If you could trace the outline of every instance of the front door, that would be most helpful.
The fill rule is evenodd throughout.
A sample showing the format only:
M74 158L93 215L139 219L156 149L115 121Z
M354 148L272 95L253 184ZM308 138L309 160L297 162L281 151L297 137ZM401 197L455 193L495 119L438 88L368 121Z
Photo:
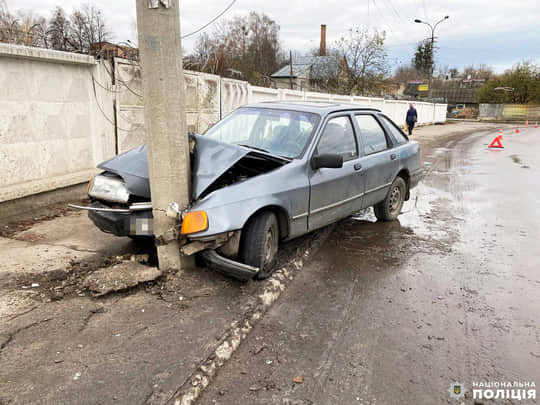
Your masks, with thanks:
M350 115L331 117L326 124L313 155L322 154L340 154L344 161L342 168L323 168L315 170L310 169L309 177L311 190L310 197L310 206L308 222L308 229L313 230L348 216L361 208L364 185L364 179L359 162L358 142L354 132Z

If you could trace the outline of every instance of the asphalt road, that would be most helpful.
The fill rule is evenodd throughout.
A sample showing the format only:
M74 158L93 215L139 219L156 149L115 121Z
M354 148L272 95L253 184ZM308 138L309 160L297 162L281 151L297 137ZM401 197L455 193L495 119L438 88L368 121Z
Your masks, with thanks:
M280 247L280 266L297 266L301 257L304 264L277 301L259 321L199 399L201 404L424 404L459 403L447 392L454 382L462 383L467 396L459 402L474 404L470 390L474 382L516 381L540 383L539 290L540 286L538 245L540 218L539 205L540 129L527 128L518 135L506 130L502 150L487 150L487 145L498 133L498 127L487 124L455 124L420 128L414 136L422 145L426 177L406 204L398 222L376 223L370 210ZM85 287L85 279L135 254L153 253L150 246L104 234L93 228L84 214L66 212L57 218L2 229L0 249L4 254L0 270L0 404L53 403L118 404L166 403L191 377L201 364L212 357L233 326L247 318L273 280L243 284L202 268L162 276L158 279L96 298ZM484 403L532 403L517 400Z
M424 143L426 177L406 204L398 222L377 223L370 212L342 221L315 256L257 326L202 397L200 404L348 404L535 403L539 400L473 400L473 383L508 382L540 382L540 282L538 244L540 233L540 130L529 127L516 134L511 130L505 131L502 150L488 150L487 146L497 134L496 130ZM449 392L454 382L460 382L466 395L458 401Z

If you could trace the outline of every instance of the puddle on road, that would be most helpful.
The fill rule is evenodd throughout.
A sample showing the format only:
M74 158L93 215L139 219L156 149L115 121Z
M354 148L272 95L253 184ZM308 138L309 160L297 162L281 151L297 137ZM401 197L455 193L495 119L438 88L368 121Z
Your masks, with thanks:
M456 204L451 195L421 183L411 194L411 198L404 206L402 213L397 220L388 222L378 222L371 208L359 212L344 221L340 222L331 238L330 242L335 248L334 264L349 260L356 261L360 260L369 267L380 269L381 267L391 268L403 263L416 253L426 253L430 254L436 251L442 254L450 253L453 245L457 239L454 223L460 221L451 214Z

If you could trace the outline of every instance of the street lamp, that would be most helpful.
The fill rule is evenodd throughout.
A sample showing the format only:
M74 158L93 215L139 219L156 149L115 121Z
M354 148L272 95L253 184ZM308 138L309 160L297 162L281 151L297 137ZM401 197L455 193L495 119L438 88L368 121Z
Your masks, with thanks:
M434 34L436 26L450 17L447 15L433 25L427 22L417 19L414 20L415 23L419 23L427 25L431 30L431 64L429 72L428 93L428 98L431 99L432 97L432 81L434 62L434 41L435 37Z

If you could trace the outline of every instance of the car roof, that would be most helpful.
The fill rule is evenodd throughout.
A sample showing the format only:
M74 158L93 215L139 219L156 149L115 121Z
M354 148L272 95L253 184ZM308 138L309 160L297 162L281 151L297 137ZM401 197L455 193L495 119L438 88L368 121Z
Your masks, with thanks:
M290 110L314 113L321 115L326 115L334 112L355 110L380 112L380 110L374 107L343 103L320 101L283 101L281 102L263 102L246 105L242 107L259 108L265 108Z

